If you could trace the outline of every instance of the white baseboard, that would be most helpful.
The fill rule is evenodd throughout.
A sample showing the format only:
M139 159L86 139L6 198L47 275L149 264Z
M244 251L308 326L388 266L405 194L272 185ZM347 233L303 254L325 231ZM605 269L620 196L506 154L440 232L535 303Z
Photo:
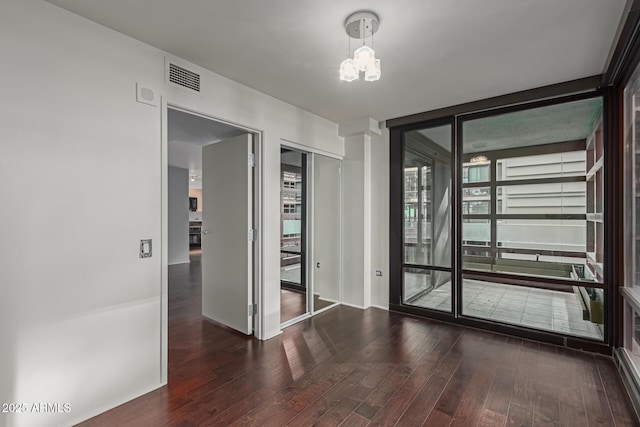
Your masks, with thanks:
M348 303L344 302L341 302L341 304L349 307L356 308L362 310L366 309L362 306Z
M337 303L340 304L340 301L327 298L325 298L319 297L318 299L322 301L333 303Z
M75 425L92 418L117 407L128 402L160 388L166 385L166 382L162 382L158 384L141 390L140 390L121 399L116 400L116 401L89 412L77 418L73 419L69 425Z
M256 336L257 339L264 341L269 340L278 336L282 334L284 332L281 330L276 331L278 332L273 333L268 336L264 338L258 337Z
M373 304L372 303L371 307L376 308L387 311L389 311L389 308L387 307L382 306Z
M337 302L333 302L332 304L316 311L314 311L314 315L316 315L332 309L332 308L337 307L335 306L340 304Z

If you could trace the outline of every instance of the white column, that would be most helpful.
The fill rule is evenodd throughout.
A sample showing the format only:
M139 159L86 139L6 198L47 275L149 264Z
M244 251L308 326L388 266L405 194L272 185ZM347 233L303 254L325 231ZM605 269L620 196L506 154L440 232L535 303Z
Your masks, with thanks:
M372 162L371 138L381 134L378 122L370 118L364 118L339 125L339 134L345 138L345 155L342 165L342 209L343 225L342 242L343 264L343 295L342 300L344 304L367 309L371 304L372 253L371 245L372 191L371 184Z

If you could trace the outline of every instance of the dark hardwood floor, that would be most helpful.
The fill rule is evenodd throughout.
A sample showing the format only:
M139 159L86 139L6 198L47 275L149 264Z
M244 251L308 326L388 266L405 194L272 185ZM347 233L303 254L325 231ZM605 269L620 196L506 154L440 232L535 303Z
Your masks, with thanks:
M281 335L264 343L200 318L200 264L195 260L192 264L170 267L169 311L169 381L168 385L83 423L88 426L243 426L249 425L342 426L629 426L636 425L625 392L610 358L447 324L424 320L376 309L361 310L345 307L338 307L287 328Z

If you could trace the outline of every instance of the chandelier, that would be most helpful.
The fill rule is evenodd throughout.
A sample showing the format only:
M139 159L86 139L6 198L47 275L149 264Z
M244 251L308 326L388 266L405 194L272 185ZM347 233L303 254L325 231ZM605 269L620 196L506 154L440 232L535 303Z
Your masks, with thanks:
M362 40L362 45L354 51L353 60L349 57L340 63L340 79L348 82L356 80L360 77L361 72L364 72L364 81L375 81L379 80L381 75L380 60L375 58L375 53L373 49L373 34L377 31L379 24L378 16L372 12L366 11L352 13L345 22L345 30L348 36L349 44L348 57L351 53L350 39L353 38ZM366 46L366 38L371 36L371 46Z

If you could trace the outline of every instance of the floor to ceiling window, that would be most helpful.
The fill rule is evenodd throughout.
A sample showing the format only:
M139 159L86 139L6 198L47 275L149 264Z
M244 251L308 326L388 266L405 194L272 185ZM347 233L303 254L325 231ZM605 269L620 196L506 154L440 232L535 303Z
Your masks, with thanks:
M604 339L603 240L603 107L602 98L598 97L500 114L484 115L461 119L462 171L462 314L519 326L600 340Z
M634 374L636 381L640 382L640 217L640 74L640 66L638 66L632 76L624 91L624 156L625 160L624 177L625 186L624 193L624 204L625 218L624 222L625 252L624 286L622 293L624 303L623 336L624 353L635 369Z
M464 115L392 129L392 144L401 144L401 149L392 147L391 159L392 187L391 238L392 304L418 314L461 318L601 342L606 339L608 285L604 280L604 163L604 102L600 95L570 97L565 101L538 103L531 107L508 108ZM402 207L396 194L402 186ZM402 233L398 233L400 208ZM401 244L402 257L395 255Z

